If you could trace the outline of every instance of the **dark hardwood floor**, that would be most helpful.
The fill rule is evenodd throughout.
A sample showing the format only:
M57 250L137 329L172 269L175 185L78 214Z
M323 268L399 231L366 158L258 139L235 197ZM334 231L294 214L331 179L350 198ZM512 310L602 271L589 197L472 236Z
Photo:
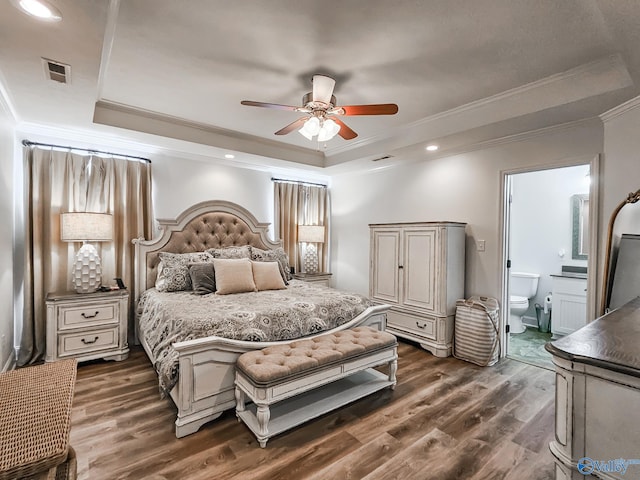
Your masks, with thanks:
M451 358L440 359L411 344L400 343L397 389L382 391L269 440L266 449L261 449L252 435L231 410L195 434L178 440L174 434L175 408L170 400L159 398L156 375L143 350L135 347L124 362L97 362L79 365L72 420L71 443L77 452L79 479L264 479L434 479L438 480L549 479L553 478L553 461L547 446L553 435L554 401L554 372L506 359L491 367L483 368Z

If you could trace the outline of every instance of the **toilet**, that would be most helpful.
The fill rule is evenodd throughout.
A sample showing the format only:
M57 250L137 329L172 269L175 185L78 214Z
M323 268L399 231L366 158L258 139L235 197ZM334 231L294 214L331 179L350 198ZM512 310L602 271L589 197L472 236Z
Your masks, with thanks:
M522 318L529 308L529 299L533 298L537 292L539 278L540 274L521 272L512 272L510 278L510 300L509 302L510 316L509 322L511 334L519 334L524 332L526 328L522 321Z

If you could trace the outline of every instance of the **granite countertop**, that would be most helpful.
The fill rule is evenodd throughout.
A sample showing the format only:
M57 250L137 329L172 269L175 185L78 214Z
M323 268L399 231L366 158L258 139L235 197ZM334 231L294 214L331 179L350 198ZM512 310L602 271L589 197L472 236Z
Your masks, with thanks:
M565 272L560 272L562 273L554 274L549 275L552 277L570 278L583 279L587 279L587 274L585 273Z
M630 375L640 378L640 351L638 347L640 343L640 296L619 308L599 318L573 333L555 341L547 343L545 347L552 355L571 361L595 366Z
M571 265L563 265L561 268L561 272L557 274L551 274L552 277L572 278L581 279L587 279L587 267Z

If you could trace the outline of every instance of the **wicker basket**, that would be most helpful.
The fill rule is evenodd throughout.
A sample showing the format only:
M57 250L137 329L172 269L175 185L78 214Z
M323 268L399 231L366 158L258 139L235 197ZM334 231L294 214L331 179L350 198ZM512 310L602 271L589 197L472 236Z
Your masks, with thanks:
M500 348L498 330L499 332L499 306L496 299L489 297L474 296L466 300L457 300L456 305L456 312L454 328L454 342L453 353L454 357L483 366L489 366L495 364L499 358Z

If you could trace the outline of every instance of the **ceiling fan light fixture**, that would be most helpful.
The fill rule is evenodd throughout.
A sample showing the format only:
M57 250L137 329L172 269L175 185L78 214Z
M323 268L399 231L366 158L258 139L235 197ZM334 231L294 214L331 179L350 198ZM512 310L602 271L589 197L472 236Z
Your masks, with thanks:
M320 120L316 117L310 117L298 131L309 140L312 140L315 135L318 135L321 129L320 124Z
M327 105L331 103L333 93L335 85L335 80L327 76L321 75L314 75L312 81L313 87L312 98L314 102L321 102Z
M321 128L318 134L318 141L321 142L327 141L333 138L340 130L340 126L336 122L331 119L325 119Z

